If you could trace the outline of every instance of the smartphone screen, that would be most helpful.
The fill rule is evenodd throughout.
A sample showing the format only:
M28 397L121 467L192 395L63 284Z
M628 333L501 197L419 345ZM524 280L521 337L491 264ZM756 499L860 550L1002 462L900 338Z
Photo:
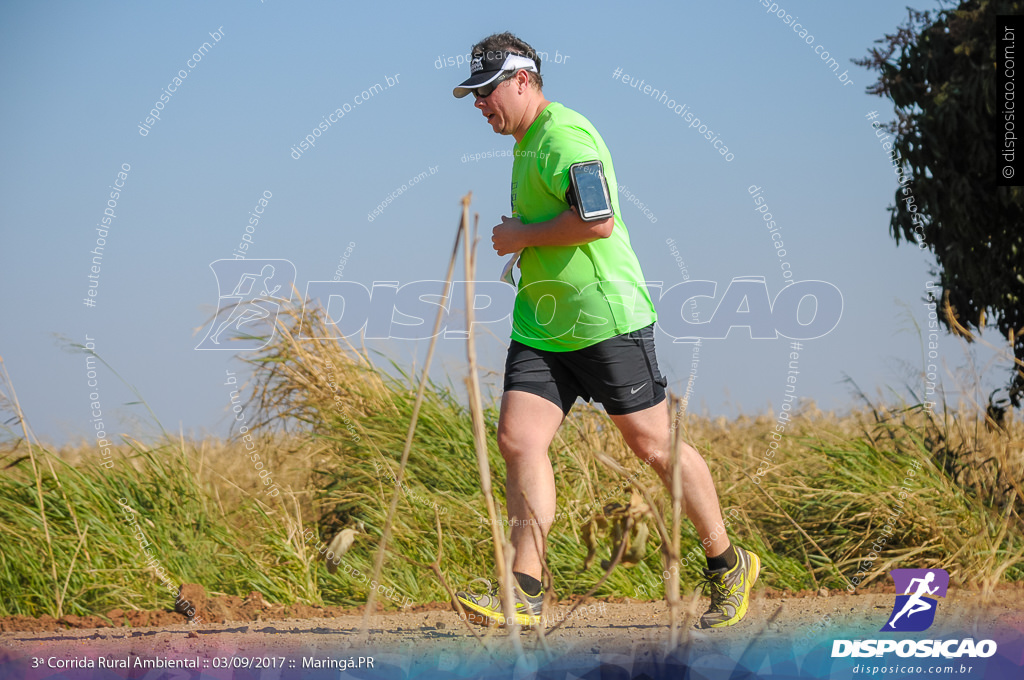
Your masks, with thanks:
M573 175L579 200L579 207L582 219L588 219L603 218L611 215L612 211L605 187L605 182L598 162L593 162L573 166Z

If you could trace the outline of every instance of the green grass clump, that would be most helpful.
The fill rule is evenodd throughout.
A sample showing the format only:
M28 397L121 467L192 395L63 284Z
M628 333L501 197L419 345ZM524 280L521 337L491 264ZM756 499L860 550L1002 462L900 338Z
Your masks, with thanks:
M319 601L313 565L299 556L284 524L256 503L233 512L224 512L200 479L194 454L172 443L150 449L132 441L126 454L116 458L109 469L94 461L72 466L47 449L20 441L0 481L0 536L0 615L83 615L104 613L112 609L169 609L175 599L162 579L165 574L176 587L185 582L203 584L211 593L243 595L257 589L274 601ZM40 493L41 488L46 525L39 509ZM38 474L31 469L34 457Z

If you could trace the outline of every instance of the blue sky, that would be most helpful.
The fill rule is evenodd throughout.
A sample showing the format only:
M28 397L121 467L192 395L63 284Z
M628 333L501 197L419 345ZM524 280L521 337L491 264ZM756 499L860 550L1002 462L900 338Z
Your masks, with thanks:
M462 196L471 189L482 230L479 278L496 278L503 262L489 249L489 230L508 210L510 156L462 162L463 155L510 149L513 139L495 135L468 99L454 100L450 89L468 75L468 67L437 66L489 33L510 29L544 53L545 95L588 116L611 149L618 181L645 203L656 223L624 200L620 209L647 279L670 285L683 280L667 241L673 239L691 278L717 281L719 298L733 277L763 276L772 298L785 283L775 249L747 189L760 186L783 238L794 279L829 281L843 292L842 320L830 334L802 345L796 394L825 408L844 409L853 403L847 375L869 394L921 386L922 342L913 327L928 323L922 300L932 258L911 245L897 247L888 234L888 212L898 183L866 114L893 117L886 101L863 93L874 77L851 62L906 16L900 2L831 3L791 0L779 4L814 35L811 46L757 0L708 3L590 3L586 5L410 3L128 3L6 4L0 9L3 157L0 179L1 279L8 294L0 351L35 431L54 442L76 441L91 431L90 391L98 389L109 430L144 437L154 430L128 389L104 367L89 388L83 356L67 351L65 342L94 338L96 351L143 396L168 430L225 435L228 430L225 370L245 371L235 351L195 351L218 297L210 262L231 256L261 195L270 194L246 256L294 262L300 291L308 280L330 280L351 242L343 278L363 283L443 278ZM690 408L715 415L764 412L782 402L789 360L788 340L753 340L744 328L723 340L705 341ZM948 390L954 387L951 372L979 373L994 388L1007 377L988 351L965 351L958 341L942 336L937 362ZM666 105L612 77L616 68L668 93L707 124L735 156L729 161ZM84 305L97 226L122 163L130 166L106 240L94 308ZM684 390L692 349L657 335L660 362L676 392ZM462 385L465 345L446 339L440 344L434 379ZM389 340L370 344L403 366L420 365L427 342ZM479 339L484 365L500 372L508 323ZM329 114L348 103L350 109L296 160L290 151ZM138 128L180 68L188 73L143 137ZM409 179L432 167L436 172L402 193L371 223L366 214ZM845 86L813 49L827 50L854 84ZM395 83L356 105L353 98L390 77ZM205 41L212 45L198 62L191 57ZM705 320L715 305L700 307Z

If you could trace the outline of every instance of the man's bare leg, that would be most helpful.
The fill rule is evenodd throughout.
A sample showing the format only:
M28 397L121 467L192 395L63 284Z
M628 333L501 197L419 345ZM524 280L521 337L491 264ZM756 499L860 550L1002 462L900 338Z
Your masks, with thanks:
M730 543L725 531L719 501L709 469L702 456L692 447L683 442L680 454L686 514L694 525L706 554L713 557L723 554L729 547ZM640 459L648 462L662 480L667 489L671 489L668 452L671 446L669 411L667 401L644 410L625 415L611 415L611 419L620 430L627 444Z
M758 577L760 569L760 558L755 554L731 544L726 534L716 491L707 464L693 447L682 443L679 455L682 473L685 509L696 529L708 561L708 569L704 571L707 581L711 603L708 610L699 618L698 627L705 628L731 626L742 620L748 610L751 589ZM663 403L642 411L622 416L611 416L630 447L641 459L648 461L659 475L667 488L671 488L668 453L671 446L668 405Z
M545 540L555 515L556 503L555 481L549 455L549 446L563 419L561 407L535 394L510 389L503 394L499 418L497 438L500 451L506 463L506 493L508 518L511 524L511 542L515 550L513 571L528 575L540 581L542 572L543 542L538 546L531 520L537 519L543 541ZM523 498L523 491L528 495L529 509Z

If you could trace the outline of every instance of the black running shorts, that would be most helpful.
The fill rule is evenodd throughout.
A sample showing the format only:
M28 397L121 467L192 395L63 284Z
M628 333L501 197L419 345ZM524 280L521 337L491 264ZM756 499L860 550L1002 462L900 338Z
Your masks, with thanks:
M559 406L567 415L577 398L601 403L610 415L623 415L643 410L658 404L665 399L666 378L660 373L655 355L653 324L640 330L610 338L580 350L565 352L554 352L535 349L513 340L509 348L505 367L504 390L516 390L538 395Z

